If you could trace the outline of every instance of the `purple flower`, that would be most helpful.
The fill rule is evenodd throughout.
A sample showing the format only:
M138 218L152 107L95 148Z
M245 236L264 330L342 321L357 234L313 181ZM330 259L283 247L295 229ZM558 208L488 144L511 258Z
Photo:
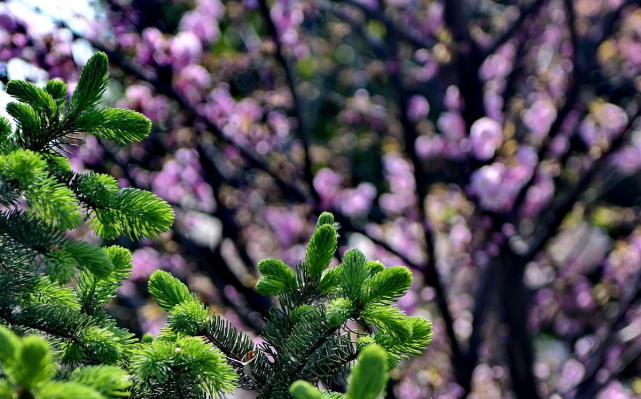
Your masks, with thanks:
M192 32L188 31L184 31L177 34L171 41L169 47L169 51L172 57L172 64L175 70L179 70L193 62L197 62L202 54L202 45L200 39Z
M132 257L133 255L132 263L133 265L131 278L134 280L147 280L151 274L160 267L159 265L160 257L157 251L149 247L143 247L133 252Z
M10 13L4 8L0 10L0 27L3 31L12 32L10 31L15 31L16 27L16 22L14 16Z
M381 195L379 200L381 207L391 214L401 214L416 203L415 189L415 185L412 168L409 162L398 153L389 153L384 155L383 160L384 167L387 174L387 179L390 191Z
M445 145L445 143L442 137L437 135L422 135L417 138L415 143L416 151L419 157L426 159L435 158L441 156Z
M213 122L221 126L226 122L234 110L236 102L231 96L229 92L229 87L226 85L220 85L211 91L208 96L208 102L203 106L203 110L206 116Z
M487 160L493 157L497 148L501 145L503 139L501 125L496 121L487 117L483 117L472 124L470 137L471 141L472 151L475 157L480 160Z
M556 109L553 103L548 100L538 100L523 114L523 122L526 127L531 130L534 136L538 140L543 139L548 132L556 116Z
M552 178L548 175L540 175L538 179L537 183L530 187L526 195L523 212L527 216L532 217L539 213L542 208L550 201L554 193L555 186Z
M633 174L641 169L641 140L633 140L633 143L624 147L613 156L612 162L621 172L627 175Z
M151 90L148 86L140 84L129 85L125 91L125 98L118 102L118 107L129 108L138 110L155 122L161 121L165 119L167 114L167 102L165 97L158 95L153 95Z
M334 200L338 195L342 187L340 187L342 179L340 175L332 170L327 168L323 168L316 173L313 183L315 189L321 197L322 207L327 208L332 204Z
M633 393L628 389L625 388L620 382L615 380L610 383L597 395L596 399L628 399L634 397Z
M351 216L367 214L376 195L376 189L374 185L365 182L359 184L355 189L347 189L342 192L338 201L341 209L344 213Z
M409 99L408 104L408 116L411 121L416 122L427 117L430 109L430 106L426 98L420 95L414 95Z
M452 85L447 88L445 95L444 101L447 108L452 111L458 111L462 110L462 105L463 107L461 95L458 87Z
M262 115L262 110L259 104L253 98L246 98L236 104L234 111L231 115L229 121L229 130L235 135L248 135L261 117Z
M453 250L456 251L464 251L467 245L471 242L472 238L472 233L466 225L461 223L456 223L451 229L449 235L449 240Z
M460 113L451 111L441 113L437 122L437 125L439 129L448 139L453 140L459 140L464 138L466 134L465 122Z
M471 180L471 188L472 193L478 196L481 206L486 209L498 212L503 212L511 209L514 200L520 189L530 177L536 164L536 154L533 148L528 146L521 146L517 152L514 163L508 166L502 162L495 162L489 165L484 166L473 173Z
M174 80L174 84L177 90L183 94L191 104L195 104L199 102L202 97L202 93L210 87L211 83L211 78L209 72L202 66L198 64L190 64L179 71Z
M203 41L206 42L211 42L217 39L220 34L218 24L210 18L205 15L201 14L196 11L190 11L183 16L179 27L184 31L189 31L193 33Z
M186 12L180 22L180 29L183 31L188 31L194 34L204 42L211 42L215 40L219 37L220 33L218 21L224 14L224 6L217 0L199 0L197 6L194 10Z
M280 244L284 247L289 247L293 245L304 232L305 224L298 213L284 207L268 207L264 212L265 219L272 228Z
M584 120L579 129L581 137L588 146L602 146L606 145L613 139L620 134L622 130L627 123L628 117L625 111L621 108L613 104L607 103L597 103L595 106L593 103L590 115Z
M625 111L620 107L614 104L606 103L599 107L596 115L596 119L600 126L611 136L618 135L627 123L628 121L628 117Z

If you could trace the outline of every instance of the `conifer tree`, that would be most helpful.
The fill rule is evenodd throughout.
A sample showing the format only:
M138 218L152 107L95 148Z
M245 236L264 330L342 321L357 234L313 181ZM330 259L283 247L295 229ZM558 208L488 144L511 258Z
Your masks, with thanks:
M421 318L407 316L392 304L409 289L413 275L405 267L388 267L368 259L356 249L347 250L338 266L329 267L337 249L338 227L330 213L320 215L303 261L293 268L276 259L265 259L257 265L262 276L255 287L260 294L278 296L278 303L271 308L259 345L220 316L211 313L178 279L163 271L154 272L149 282L149 292L169 315L169 325L156 337L138 338L119 326L104 308L130 273L132 257L126 248L99 245L71 238L70 232L84 223L103 239L155 237L171 227L174 213L168 204L148 191L119 187L115 179L107 174L73 172L65 155L66 147L79 142L82 132L123 144L144 139L151 129L149 119L131 110L100 107L99 102L108 84L108 60L101 52L90 58L70 99L64 82L51 80L42 88L25 81L9 81L6 91L17 100L6 107L15 124L0 117L0 287L0 398L77 399L126 398L207 398L242 388L258 391L258 398L376 398L384 390L387 371L404 358L419 355L431 340L431 323ZM338 386L358 358L349 380L346 396L329 390Z
M162 335L187 335L203 337L222 351L239 376L238 384L245 389L257 390L259 399L291 398L290 393L297 398L343 398L342 394L329 391L329 387L341 385L341 380L359 354L363 352L359 360L362 364L353 371L347 395L348 399L376 398L383 389L386 372L402 359L420 354L431 341L431 323L421 318L408 316L392 304L406 293L412 283L412 274L405 266L386 267L377 261L369 261L358 249L350 249L342 256L342 263L329 267L337 248L338 228L331 213L325 212L319 218L314 232L307 247L305 260L294 268L276 259L264 259L257 265L262 276L255 287L260 294L278 296L278 304L272 307L261 335L263 343L255 345L249 337L236 329L218 315L209 314L183 283L164 271L157 271L150 277L149 290L160 306L169 313L169 327ZM312 386L322 386L326 392L322 393ZM377 361L382 355L383 363Z

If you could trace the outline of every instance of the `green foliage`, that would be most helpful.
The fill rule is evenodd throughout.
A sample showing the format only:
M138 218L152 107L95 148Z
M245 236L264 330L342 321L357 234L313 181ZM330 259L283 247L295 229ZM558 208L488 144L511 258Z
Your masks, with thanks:
M86 271L82 271L77 279L76 289L79 302L85 313L93 315L98 314L101 310L115 295L116 290L121 286L122 282L129 277L132 266L132 257L130 252L124 248L116 246L102 248L113 266L113 270L104 278L100 278L92 273Z
M375 399L382 393L385 388L387 380L387 375L386 354L382 347L375 345L369 345L363 349L359 356L357 365L354 367L349 382L349 387L347 393L347 399Z
M0 326L0 363L5 378L0 389L0 397L7 398L34 397L38 399L68 398L87 399L97 399L120 398L129 396L128 389L131 385L128 373L123 369L112 366L92 366L75 369L67 381L55 381L51 378L56 374L53 354L49 343L41 337L35 336L27 336L21 339L8 329ZM26 391L30 396L23 396Z
M46 162L40 155L29 150L23 149L18 149L0 157L0 172L5 179L10 180L14 180L16 184L26 190L43 178L46 178Z
M166 311L171 311L174 307L182 302L194 300L193 298L186 285L185 285L169 273L161 270L156 270L150 278L148 286L150 294L155 298L157 303Z
M384 269L370 276L365 283L363 293L363 300L365 303L374 302L390 302L402 296L410 287L412 280L412 274L410 270L404 267L398 266ZM370 269L370 273L374 268L378 268L378 264L374 264Z
M374 344L370 344L363 349L359 355L357 364L354 367L350 376L347 393L346 395L321 393L318 389L306 381L302 380L295 381L291 386L289 391L294 399L316 399L335 398L358 399L375 399L380 397L384 390L387 382L387 369L386 352L381 346Z
M334 220L334 215L329 212L324 212L318 217L316 225L316 229L324 225L334 225L335 221Z
M342 265L340 265L335 267L328 269L324 272L320 280L319 285L320 292L324 294L328 294L337 288L340 284L340 280L342 276Z
M37 397L39 399L103 399L104 397L97 391L87 386L73 382L66 382L64 383L55 381L51 381L44 385Z
M410 327L407 321L407 317L398 309L392 306L377 304L372 304L365 307L362 313L362 319L376 326L381 331L388 335L402 339L407 339L410 333Z
M54 374L54 368L52 355L49 347L47 343L43 338L36 336L28 336L23 339L16 352L10 372L13 379L26 389L31 390L39 384L49 379Z
M108 63L105 55L100 53L90 59L82 73L76 89L68 104L66 98L66 86L61 81L50 81L44 89L24 81L11 81L7 86L7 92L20 102L9 103L6 110L15 120L17 127L14 132L6 120L2 119L0 139L0 185L13 192L11 198L25 197L30 207L30 212L38 216L43 222L64 229L76 228L82 221L85 213L90 215L89 225L101 236L110 239L126 234L132 238L155 237L170 227L173 220L173 211L166 202L146 191L134 189L120 189L110 176L90 173L79 176L69 171L68 163L54 151L66 143L77 142L77 133L84 132L122 143L142 140L149 133L151 126L149 120L142 115L130 110L98 108L98 103L107 86L108 76ZM63 266L70 257L60 254L53 258L61 278L69 274Z
M358 249L350 249L345 254L343 258L343 264L341 277L340 281L341 287L346 295L348 297L354 301L358 301L361 299L361 295L363 284L368 276L368 270L366 266L367 259L365 257Z
M87 63L83 69L75 91L72 96L68 114L68 118L72 118L78 116L82 111L91 110L95 108L100 100L108 85L109 72L107 56L103 53L96 53Z
M10 81L7 85L6 92L21 102L29 105L36 110L47 115L57 108L57 105L52 95L47 90L39 88L30 82L22 81Z
M256 287L256 290L263 295L277 295L290 290L296 289L296 277L294 271L284 263L279 260L273 259L265 259L259 262L258 267L263 276L259 281Z
M314 386L309 383L305 381L300 380L293 383L289 390L291 395L296 399L322 399L323 395Z
M336 250L337 244L337 236L336 227L332 224L322 224L314 231L306 252L306 265L308 273L313 277L318 277L329 264Z
M366 264L366 266L368 270L369 275L371 276L385 270L385 266L381 262L368 260ZM410 283L412 278L410 274Z
M12 365L20 345L18 338L15 334L6 328L0 327L0 362L5 365Z
M66 244L59 250L68 253L73 260L77 263L80 268L85 268L96 276L100 278L108 276L113 270L113 265L110 259L101 248L86 242L75 241Z
M417 317L409 317L406 322L409 329L409 335L401 337L388 334L384 331L378 331L373 337L373 341L385 348L388 355L388 363L390 367L395 367L398 362L402 359L408 358L420 355L426 346L431 343L432 335L432 326L430 321ZM372 342L371 338L368 343Z
M183 332L186 334L193 335L197 334L204 329L207 324L208 312L199 301L185 301L178 304L170 311L170 325L174 330Z
M360 352L359 361L353 372L347 398L376 398L384 389L388 367L394 367L401 359L420 354L431 341L431 324L426 320L407 316L393 305L395 300L406 293L412 282L412 273L405 267L385 267L380 262L368 261L363 253L355 249L347 250L338 266L325 270L336 250L336 228L332 214L324 213L316 228L306 252L306 260L294 269L277 259L265 259L257 265L262 275L255 289L264 294L279 294L279 303L272 307L261 335L264 342L257 346L246 336L217 315L210 314L189 292L187 286L166 272L156 271L149 281L149 291L170 315L169 329L163 333L170 342L181 336L203 337L211 344L220 349L239 376L238 383L241 387L258 391L258 398L344 398L344 394L333 392L320 392L313 385L321 382L326 388L345 375ZM361 326L355 337L348 323L356 323Z
M146 117L136 112L126 109L113 109L101 110L90 115L90 118L86 118L79 121L79 125L87 124L87 132L97 136L123 144L140 141L147 136L151 128L151 123Z
M264 295L279 295L266 320L259 345L218 315L213 314L189 290L187 286L165 271L155 271L147 287L159 306L169 314L169 323L158 337L145 336L140 339L119 326L104 308L131 273L131 252L119 246L106 246L72 239L69 231L84 223L103 239L155 237L171 227L174 212L166 202L146 191L120 187L112 176L92 172L76 173L62 154L83 132L122 144L142 140L152 128L147 118L130 110L100 108L99 103L108 83L108 58L100 53L89 59L69 100L65 83L53 79L42 88L28 82L11 81L6 91L17 100L6 108L16 127L0 117L0 287L0 324L12 328L0 327L0 398L98 399L113 398L204 398L223 394L239 387L258 391L258 398L374 398L384 389L387 367L394 367L401 359L420 354L431 341L431 323L420 318L409 317L393 306L396 299L405 294L411 285L412 273L404 267L386 267L353 248L344 253L341 264L328 268L337 251L338 225L330 212L321 213L306 250L305 260L293 268L278 259L265 259L257 265L262 275L255 288ZM347 393L321 392L314 385L333 386L345 376L358 356Z
M327 317L330 327L337 327L341 325L346 322L349 317L353 314L354 310L354 305L352 301L346 298L337 298L329 302L327 313Z
M46 84L45 89L55 100L60 101L65 99L67 90L67 86L63 81L59 80L51 80Z
M231 391L236 388L235 381L236 375L231 367L227 363L224 356L218 349L196 337L181 337L174 341L158 339L149 344L145 344L137 351L132 359L132 368L137 379L139 394L151 397L193 397L197 398Z
M82 174L72 172L63 147L78 142L81 131L122 143L142 140L150 131L150 122L142 115L129 110L99 108L99 102L108 84L108 63L105 55L100 53L89 59L71 99L67 100L67 87L62 81L50 80L43 89L29 82L10 81L6 91L17 101L7 105L7 113L15 120L15 129L5 118L0 118L0 231L0 325L7 325L25 337L21 338L9 329L0 327L0 396L4 398L60 398L97 399L130 397L142 388L131 384L141 381L130 361L143 345L129 332L116 326L116 322L104 309L131 271L131 252L118 246L102 247L94 243L72 239L68 233L85 222L100 236L112 239L124 234L132 238L155 237L169 228L173 221L173 211L166 202L146 191L120 188L111 176L89 172ZM193 353L207 370L198 370L211 392L230 386L229 368L207 343L204 350L194 343L186 343L186 357ZM207 315L201 304L192 301L191 307L183 303L171 318L181 328L197 330L203 326ZM196 371L177 369L171 374L177 378L192 378ZM200 325L188 316L200 312Z

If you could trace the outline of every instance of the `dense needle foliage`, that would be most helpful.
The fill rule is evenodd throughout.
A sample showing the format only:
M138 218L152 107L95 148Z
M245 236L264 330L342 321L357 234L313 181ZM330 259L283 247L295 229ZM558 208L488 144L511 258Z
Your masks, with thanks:
M319 398L339 398L345 395L326 391L342 388L351 364L359 359L348 382L347 399L374 399L384 391L387 371L404 358L419 355L431 340L431 322L406 315L393 305L410 287L413 275L406 267L389 267L367 259L358 249L347 250L340 264L329 267L337 250L338 226L329 212L321 214L303 262L293 268L276 259L265 259L257 266L262 275L256 286L258 293L279 297L268 316L259 344L206 307L184 284L167 272L157 270L149 280L149 292L169 315L169 325L156 337L146 336L140 339L118 325L104 308L130 273L132 257L128 249L69 238L69 231L88 227L101 239L155 237L169 228L173 221L172 207L148 191L120 187L115 179L107 174L73 172L64 151L79 141L83 132L123 144L144 139L150 131L150 121L137 112L98 106L108 82L108 58L101 52L90 58L70 99L65 84L53 79L43 89L25 81L10 81L6 91L17 100L6 107L16 124L0 119L0 285L0 320L6 327L0 326L0 398L205 398L242 388L258 391L258 398Z

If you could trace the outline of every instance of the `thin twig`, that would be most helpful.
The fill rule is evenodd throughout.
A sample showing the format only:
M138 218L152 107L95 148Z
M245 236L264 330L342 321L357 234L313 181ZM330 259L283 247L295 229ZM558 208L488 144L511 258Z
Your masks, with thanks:
M396 33L399 39L407 42L418 48L422 48L431 49L437 42L432 38L425 39L414 33L402 28L392 21L384 12L382 8L374 9L363 3L353 0L329 0L340 4L344 4L359 10L369 19L378 21L387 27L391 27Z
M497 51L501 46L513 38L515 34L521 27L529 16L537 12L545 2L545 0L534 0L528 5L521 8L518 18L499 36L489 48L483 51L482 59L486 58Z
M398 43L399 37L392 24L386 25L389 50L388 61L392 66L389 72L391 79L397 90L397 102L399 117L403 132L405 151L408 155L414 171L413 175L417 193L416 200L428 259L427 263L422 271L426 279L435 289L437 306L443 318L447 335L453 355L454 367L455 371L460 370L463 362L463 354L454 329L454 321L449 308L446 289L442 281L437 268L437 256L435 250L435 237L427 217L425 202L429 189L428 183L431 179L426 174L417 152L415 144L418 134L413 123L409 118L408 107L409 99L402 78L402 68L398 58ZM379 0L380 7L383 11L385 7L383 0Z
M320 197L313 184L313 175L310 151L310 138L309 131L303 109L303 105L298 92L293 69L284 52L284 47L277 28L272 18L270 9L266 0L259 0L259 9L262 17L267 27L268 32L272 39L275 45L275 57L283 69L292 100L294 109L294 113L298 123L297 129L298 135L303 145L304 167L304 174L307 185L312 197L318 205L320 202Z

